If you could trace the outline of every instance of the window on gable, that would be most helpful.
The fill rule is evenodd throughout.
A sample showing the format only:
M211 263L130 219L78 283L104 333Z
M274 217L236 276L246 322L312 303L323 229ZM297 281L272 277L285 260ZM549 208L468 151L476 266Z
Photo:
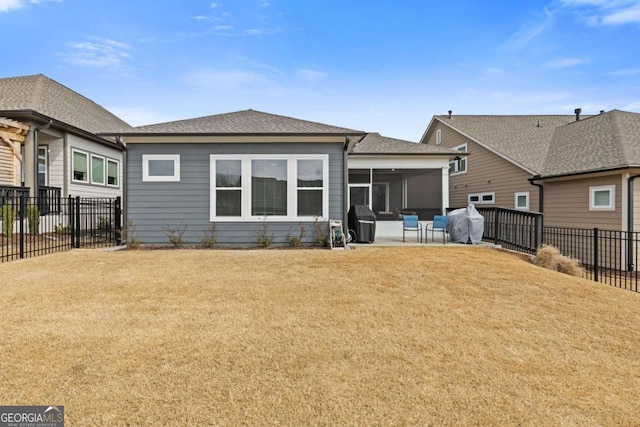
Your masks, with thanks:
M89 181L88 172L88 154L77 150L72 150L72 169L73 173L72 177L72 181L79 182L85 182L85 183Z
M529 192L516 192L515 195L514 205L515 209L524 210L529 210Z
M211 155L211 182L212 186L211 221L238 220L256 221L268 217L270 221L298 220L302 218L327 217L328 203L328 155L256 155Z
M442 140L442 136L441 129L437 129L436 132L436 145L437 145L441 144Z
M615 210L615 185L608 185L606 186L594 186L589 188L590 192L590 204L589 206L590 210L608 210L612 211Z
M142 155L143 165L143 181L154 181L158 182L165 181L180 181L180 155Z
M461 158L457 160L454 159L449 161L449 173L450 175L467 172L467 160L466 156L458 156ZM467 144L465 144L454 148L456 150L462 153L467 153Z

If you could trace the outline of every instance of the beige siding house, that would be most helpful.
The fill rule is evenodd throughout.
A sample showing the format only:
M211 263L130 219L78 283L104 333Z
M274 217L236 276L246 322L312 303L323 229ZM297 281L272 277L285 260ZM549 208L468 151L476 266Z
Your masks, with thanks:
M423 144L456 149L470 154L466 160L450 163L450 198L452 206L462 206L471 203L481 206L495 206L543 212L546 226L596 227L615 230L640 231L640 186L636 176L640 174L640 114L615 110L597 115L581 117L579 108L574 116L564 115L508 116L457 116L452 114L433 117L421 140Z
M0 187L7 189L28 189L31 196L40 195L63 197L70 196L113 197L122 196L124 146L113 139L97 136L100 131L119 129L130 129L129 125L96 103L41 74L0 79L0 118L4 118L5 123L19 123L25 132L11 146L4 137L0 143ZM11 129L16 130L14 125L4 130L5 138Z

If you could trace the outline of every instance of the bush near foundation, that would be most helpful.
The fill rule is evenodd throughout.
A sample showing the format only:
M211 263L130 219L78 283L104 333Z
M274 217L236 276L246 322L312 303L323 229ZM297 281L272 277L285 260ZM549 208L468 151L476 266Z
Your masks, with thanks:
M534 264L541 267L573 276L580 277L584 276L584 270L580 264L579 260L563 255L560 253L559 249L551 245L544 245L539 248L533 261Z

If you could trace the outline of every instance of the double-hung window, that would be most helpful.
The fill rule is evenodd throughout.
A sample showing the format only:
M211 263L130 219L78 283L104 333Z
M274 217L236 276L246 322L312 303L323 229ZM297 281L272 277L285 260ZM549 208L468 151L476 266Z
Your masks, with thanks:
M103 185L105 182L105 159L106 158L94 155L91 155L91 183L94 184Z
M80 151L72 150L72 171L73 169L72 181L88 183L89 180L88 169L89 171L88 162L89 157L88 154Z
M283 221L309 219L328 216L328 155L210 155L211 175L211 221L254 221L267 218L271 221Z
M118 187L119 185L119 162L111 159L107 159L107 186Z
M467 172L467 160L466 156L456 156L459 158L456 160L451 160L449 163L449 171L450 175ZM462 153L467 153L467 144L465 144L460 146L452 148Z

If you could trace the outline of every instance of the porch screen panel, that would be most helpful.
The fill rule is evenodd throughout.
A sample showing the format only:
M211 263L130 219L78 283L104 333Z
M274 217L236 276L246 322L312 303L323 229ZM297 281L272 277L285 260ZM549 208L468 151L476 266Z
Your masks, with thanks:
M323 210L323 161L318 159L302 160L297 161L297 211L298 216L322 216Z
M216 216L241 216L242 170L242 164L241 160L216 160Z
M287 160L273 159L275 160L251 160L251 166L252 176L251 199L252 203L251 212L251 216L287 216Z

